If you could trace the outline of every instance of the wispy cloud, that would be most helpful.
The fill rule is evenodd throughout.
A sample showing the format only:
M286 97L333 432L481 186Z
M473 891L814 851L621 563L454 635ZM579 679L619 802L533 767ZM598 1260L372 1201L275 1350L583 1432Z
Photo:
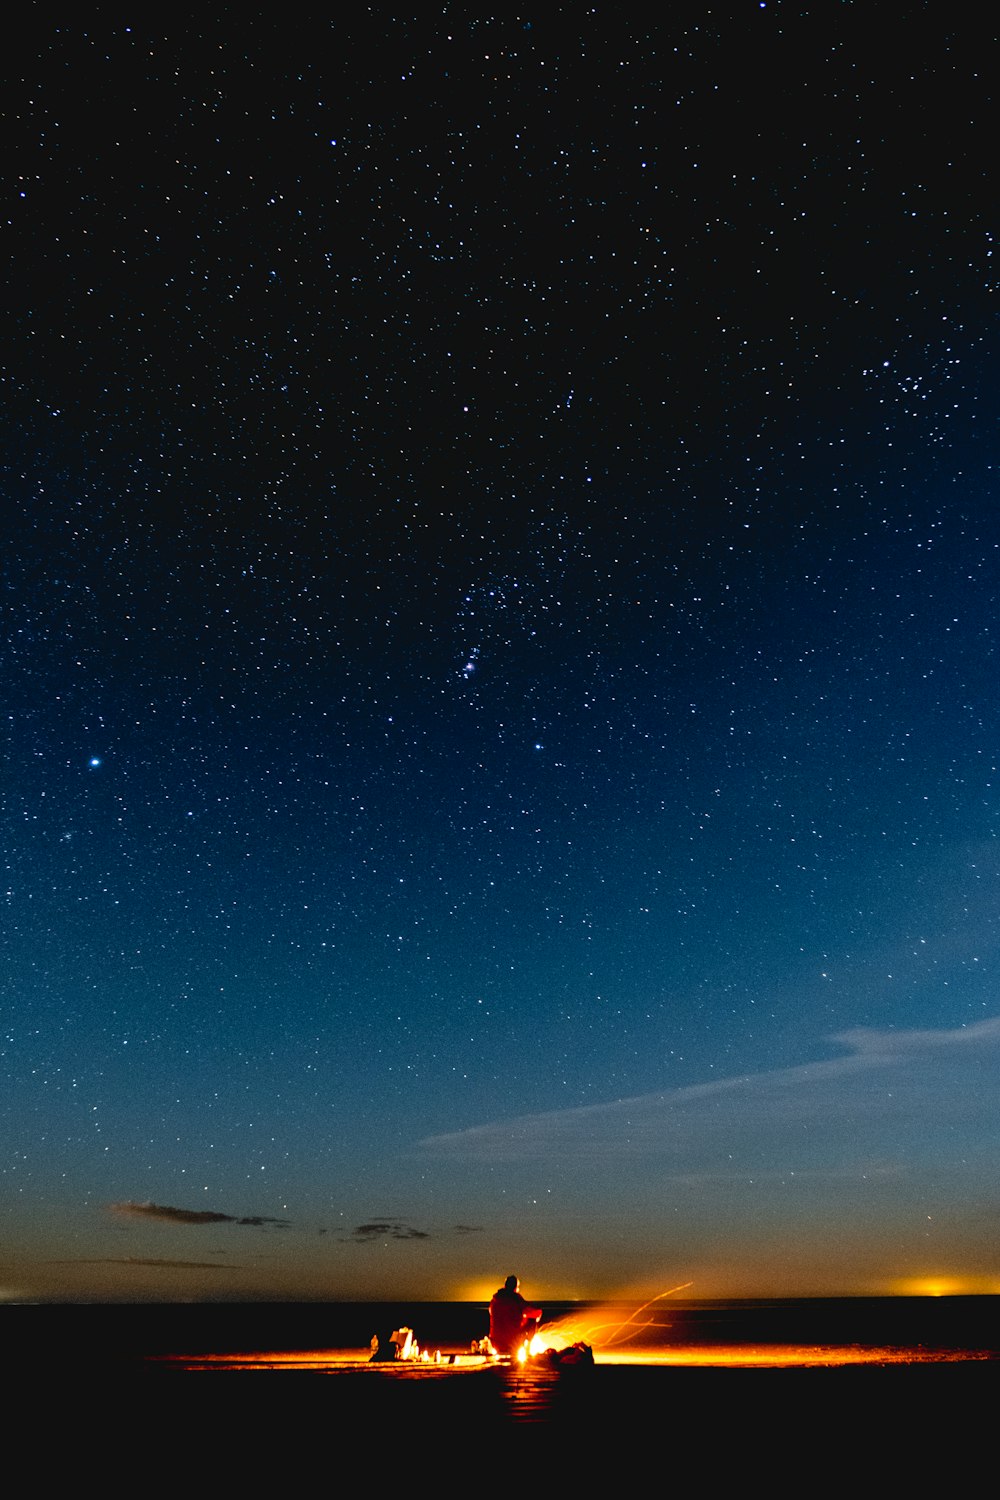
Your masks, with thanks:
M239 1217L212 1211L199 1211L148 1202L125 1201L108 1205L111 1211L120 1217L163 1221L179 1225L195 1227L228 1223L239 1226L289 1228L289 1221L276 1218L256 1216L248 1217Z
M597 1105L521 1117L422 1140L422 1151L453 1160L604 1166L612 1173L625 1161L656 1160L661 1176L682 1177L740 1173L759 1168L773 1174L799 1169L804 1173L842 1171L846 1162L887 1172L951 1152L994 1150L1000 1142L1000 1116L995 1105L1000 1082L1000 1018L949 1031L904 1031L857 1029L830 1038L847 1055L777 1071L736 1077Z
M218 1262L212 1263L192 1262L173 1259L162 1259L131 1257L105 1257L92 1259L77 1259L69 1261L52 1261L47 1264L68 1266L91 1265L118 1266L142 1268L225 1271L235 1270L237 1267Z

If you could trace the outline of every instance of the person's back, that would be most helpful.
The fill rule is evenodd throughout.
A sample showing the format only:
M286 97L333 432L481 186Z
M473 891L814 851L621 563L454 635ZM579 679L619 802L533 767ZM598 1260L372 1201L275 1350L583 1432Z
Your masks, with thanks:
M507 1277L504 1286L495 1292L490 1304L490 1341L498 1352L505 1355L513 1355L524 1338L528 1327L541 1318L542 1312L540 1308L529 1307L519 1290L518 1278L512 1275Z

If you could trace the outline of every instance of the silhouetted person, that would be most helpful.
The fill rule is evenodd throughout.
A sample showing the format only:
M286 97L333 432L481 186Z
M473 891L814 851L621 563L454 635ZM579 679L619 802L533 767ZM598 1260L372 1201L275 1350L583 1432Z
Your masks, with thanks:
M519 1280L514 1274L506 1278L504 1286L495 1292L490 1303L490 1340L499 1354L514 1355L526 1337L530 1337L542 1316L542 1309L529 1306L519 1291Z

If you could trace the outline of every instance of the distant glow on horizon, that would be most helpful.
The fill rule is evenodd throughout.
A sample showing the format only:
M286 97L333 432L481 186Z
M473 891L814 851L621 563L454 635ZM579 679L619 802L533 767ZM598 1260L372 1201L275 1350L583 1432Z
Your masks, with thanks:
M967 1276L935 1276L904 1278L892 1284L892 1295L930 1297L964 1296L971 1295L1000 1295L1000 1277Z
M459 1283L455 1289L449 1294L454 1301L488 1304L504 1277L498 1274L495 1278L477 1278L473 1280Z

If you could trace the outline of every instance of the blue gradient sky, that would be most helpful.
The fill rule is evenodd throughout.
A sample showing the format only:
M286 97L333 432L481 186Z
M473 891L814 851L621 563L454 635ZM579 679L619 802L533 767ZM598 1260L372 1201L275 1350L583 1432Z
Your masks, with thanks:
M265 11L128 25L93 11L64 26L32 12L3 62L11 299L0 317L4 439L4 897L0 983L0 1289L18 1297L483 1296L514 1268L537 1295L592 1295L692 1281L695 1296L997 1286L998 738L996 112L991 28L932 4L898 11L848 5L802 14L782 3L644 18L583 6L498 18L464 7L284 21Z

